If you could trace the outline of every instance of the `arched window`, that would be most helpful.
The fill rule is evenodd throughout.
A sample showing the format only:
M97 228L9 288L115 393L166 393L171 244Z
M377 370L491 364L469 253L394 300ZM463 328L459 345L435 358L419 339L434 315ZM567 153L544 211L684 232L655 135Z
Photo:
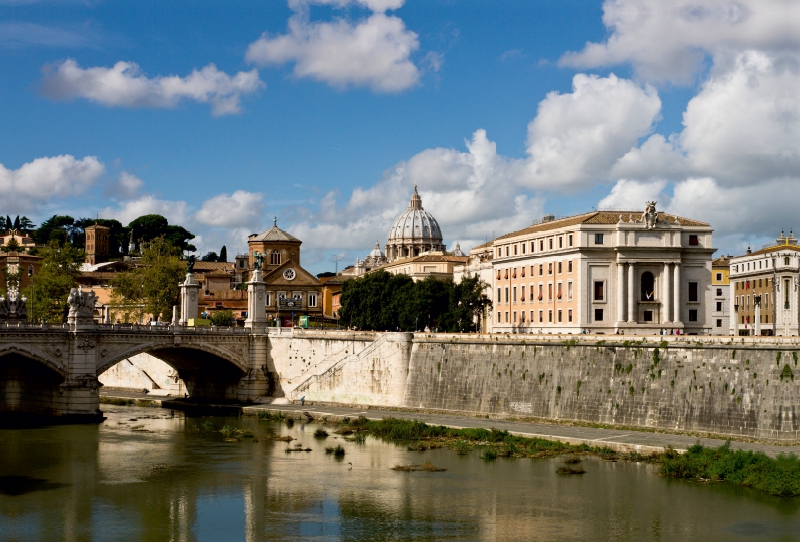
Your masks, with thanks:
M276 250L270 254L270 264L273 265L280 265L281 261L281 257L280 253Z
M650 272L644 272L641 277L641 301L651 301L655 300L654 289L654 275Z

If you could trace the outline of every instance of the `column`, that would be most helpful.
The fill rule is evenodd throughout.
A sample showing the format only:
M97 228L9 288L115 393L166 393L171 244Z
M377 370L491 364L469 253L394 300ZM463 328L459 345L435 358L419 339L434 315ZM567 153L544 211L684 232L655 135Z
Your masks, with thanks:
M185 281L180 286L180 297L181 307L180 324L186 326L189 320L198 318L199 294L200 285L195 281L192 273L187 273Z
M616 319L619 325L625 322L625 263L618 263L617 266L617 317Z
M262 279L261 269L255 269L251 281L247 282L248 302L248 315L244 327L263 332L266 325L266 313L265 308L266 284Z
M670 308L670 264L665 263L662 278L662 298L661 302L662 310L662 323L666 324L671 321Z
M680 267L680 263L675 263L674 268L673 295L674 295L673 310L673 323L677 325L682 325L680 318L680 294L681 288Z
M627 296L628 308L627 319L628 323L636 323L635 304L635 288L634 267L633 263L628 263L628 287Z

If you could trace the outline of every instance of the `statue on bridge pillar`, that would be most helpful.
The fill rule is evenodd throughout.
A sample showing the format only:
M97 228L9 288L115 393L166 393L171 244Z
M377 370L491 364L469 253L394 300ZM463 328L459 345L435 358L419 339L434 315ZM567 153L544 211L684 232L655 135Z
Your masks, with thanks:
M67 302L69 306L68 318L67 320L70 325L78 325L82 326L89 325L94 325L94 311L97 298L96 294L92 291L84 292L80 286L77 288L71 288Z
M7 296L0 295L0 318L19 320L23 320L27 318L27 300L26 296L20 294L18 288L12 285L7 283Z

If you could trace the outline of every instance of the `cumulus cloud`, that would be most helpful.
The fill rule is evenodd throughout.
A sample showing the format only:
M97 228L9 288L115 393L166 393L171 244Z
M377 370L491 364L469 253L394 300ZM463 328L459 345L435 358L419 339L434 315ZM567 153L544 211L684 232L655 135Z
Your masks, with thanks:
M11 170L0 164L0 190L4 195L4 204L16 206L21 211L33 210L37 205L55 198L62 198L82 194L100 178L105 171L105 167L96 157L88 156L78 160L69 154L51 157L43 157L24 164L16 170Z
M796 21L800 20L800 3L784 0L606 0L603 5L605 26L612 31L610 36L604 43L587 43L582 51L566 53L559 62L563 65L581 68L590 68L630 63L639 77L654 82L690 83L701 68L707 55L715 56L722 52L755 49L766 51L800 50L800 35L796 31Z
M240 228L258 225L261 221L264 207L263 194L237 190L232 195L221 194L205 201L200 209L194 215L195 220L202 224L213 226L231 228Z
M133 174L123 171L117 180L109 184L103 193L106 196L123 199L128 199L133 198L138 195L140 191L144 186L144 182Z
M521 182L529 187L568 191L589 186L599 179L604 179L609 169L644 136L648 134L659 117L661 102L655 89L649 86L642 87L628 80L619 78L612 74L606 78L578 73L573 80L573 92L565 94L551 92L539 105L537 116L528 126L528 151L530 155Z
M667 185L667 180L658 180L647 182L643 182L627 179L623 179L616 182L609 195L602 199L598 204L598 209L611 210L635 210L643 208L643 203L647 201L658 201Z
M292 225L292 232L311 248L362 250L373 245L376 239L383 245L393 222L406 207L414 185L418 185L425 209L437 219L447 242L460 241L463 249L510 230L523 227L543 214L543 199L521 194L514 180L518 173L519 164L497 154L495 143L489 140L484 130L477 130L466 144L467 152L444 148L428 149L388 170L377 184L367 189L357 188L343 205L338 204L336 191L328 193L314 212L307 211L306 216Z
M187 77L171 76L158 76L150 78L143 74L138 65L132 62L117 62L112 68L98 67L82 69L74 59L68 59L59 63L43 67L42 93L52 99L68 99L82 98L111 107L130 107L173 108L183 99L210 104L215 116L239 113L241 109L241 96L256 92L265 86L255 70L240 72L232 76L218 70L214 64L210 64L199 70L193 70Z
M160 200L151 194L147 194L125 202L116 207L107 207L99 212L102 216L119 220L122 224L128 224L133 220L143 215L150 214L159 214L165 217L172 224L177 224L187 226L189 223L190 215L188 212L189 204L185 201Z
M309 77L340 88L351 86L368 87L377 92L398 92L414 86L419 81L420 73L417 67L410 59L410 55L419 48L417 33L407 30L401 18L385 14L385 10L398 8L403 4L403 0L290 0L289 5L295 11L288 23L288 33L271 37L266 33L248 47L246 60L260 66L277 65L294 62L293 74L297 77ZM340 17L328 22L315 22L310 20L309 4L328 4L339 8L351 5L361 5L373 11L368 18L353 22ZM441 58L437 56L435 65L441 65Z

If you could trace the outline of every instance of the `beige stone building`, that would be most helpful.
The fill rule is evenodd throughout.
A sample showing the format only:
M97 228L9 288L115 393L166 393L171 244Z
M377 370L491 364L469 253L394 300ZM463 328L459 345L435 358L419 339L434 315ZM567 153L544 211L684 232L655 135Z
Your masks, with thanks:
M464 278L477 277L487 285L493 284L493 259L494 253L493 240L477 246L471 249L465 263L453 267L453 278L454 282L458 283ZM487 308L486 312L481 319L481 332L491 332L492 315L493 311ZM494 288L486 288L486 296L494 303Z
M733 309L731 315L731 335L763 335L796 336L800 333L800 247L798 241L792 233L787 237L782 233L773 245L754 251L748 249L747 254L730 259L730 304Z
M658 334L664 331L686 334L704 334L710 332L707 313L710 297L712 230L707 223L658 212L651 201L644 212L620 211L598 211L556 220L549 217L525 229L502 236L493 241L492 282L494 307L490 327L493 332L592 333Z

